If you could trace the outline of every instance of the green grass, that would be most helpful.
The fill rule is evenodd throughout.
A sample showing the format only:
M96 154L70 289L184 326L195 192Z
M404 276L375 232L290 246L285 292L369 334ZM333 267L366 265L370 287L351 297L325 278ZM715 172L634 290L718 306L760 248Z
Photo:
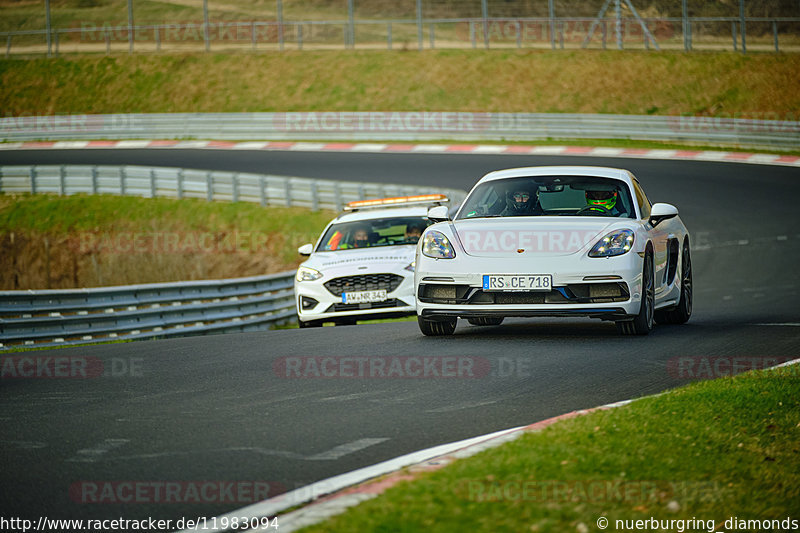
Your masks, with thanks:
M589 51L437 50L418 53L378 51L312 51L257 54L201 54L86 56L25 60L0 60L0 106L7 116L85 113L317 111L430 111L604 113L671 115L692 114L797 120L800 102L800 54L762 54L706 53Z
M247 203L207 202L203 200L76 195L63 197L50 195L0 195L0 247L9 253L0 254L0 287L8 289L49 288L61 288L261 275L295 268L301 259L296 250L302 244L314 241L327 223L335 216L335 212L323 210L315 212L302 208L267 208ZM135 238L141 239L134 249Z
M786 368L748 373L736 377L696 383L657 397L644 398L627 406L562 421L539 432L525 434L517 440L454 463L438 471L420 474L411 482L403 481L380 496L304 532L393 531L397 532L506 531L562 532L599 530L595 521L603 515L612 523L606 531L617 531L614 520L650 519L714 519L718 525L731 516L753 519L783 519L798 512L800 485L800 365ZM606 483L616 483L621 490L608 490ZM526 486L528 493L516 489Z

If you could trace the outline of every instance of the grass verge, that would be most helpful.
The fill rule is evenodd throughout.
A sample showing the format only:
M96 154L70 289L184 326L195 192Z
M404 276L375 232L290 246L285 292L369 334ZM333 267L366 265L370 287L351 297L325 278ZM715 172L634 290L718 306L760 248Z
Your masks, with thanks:
M324 227L336 214L331 211L312 212L302 208L263 208L255 204L212 202L201 200L104 196L0 195L0 271L0 287L6 290L85 287L186 280L226 278L274 273L295 268L302 260L295 250L299 245L314 241Z
M94 113L307 111L437 111L603 113L669 115L692 114L796 120L800 102L800 62L800 54L748 55L729 53L623 52L617 51L434 50L417 53L378 51L311 51L258 54L180 54L58 58L27 60L0 60L0 106L7 116Z
M647 529L675 531L692 530L715 531L735 529L723 523L729 518L752 519L798 519L800 492L800 364L784 368L751 372L734 377L695 383L660 396L642 399L629 405L566 420L433 472L418 474L416 480L401 482L378 497L303 532L382 531L491 531L578 532L599 531L597 520L603 515L610 523L607 531L620 531L616 520L629 520L627 529L632 531L631 520L684 520L683 526ZM689 527L688 519L704 520L704 526ZM752 531L752 526L736 529Z

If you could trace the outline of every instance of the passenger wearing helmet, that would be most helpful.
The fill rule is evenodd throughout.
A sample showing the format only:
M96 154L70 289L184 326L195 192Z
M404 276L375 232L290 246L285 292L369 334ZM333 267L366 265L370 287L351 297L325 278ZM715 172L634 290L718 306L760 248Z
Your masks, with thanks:
M619 216L620 212L617 205L618 194L616 190L585 190L585 196L587 204L584 210L590 213L593 211L602 214L609 214L612 216Z
M506 196L506 208L499 214L502 216L526 216L541 214L538 203L538 189L531 190L531 186L522 185L509 190Z

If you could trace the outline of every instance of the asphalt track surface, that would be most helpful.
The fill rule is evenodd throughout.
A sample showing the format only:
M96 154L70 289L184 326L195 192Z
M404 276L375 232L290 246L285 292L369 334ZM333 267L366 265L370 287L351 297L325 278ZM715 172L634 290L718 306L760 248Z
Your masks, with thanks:
M646 338L619 337L613 324L581 319L509 320L500 327L474 327L461 320L453 338L423 338L414 322L302 330L288 330L72 348L26 355L92 357L117 366L122 376L90 379L3 379L0 383L2 442L0 507L4 516L67 518L176 518L217 515L248 503L243 495L238 502L91 504L70 498L69 488L83 481L264 481L287 490L419 449L529 423L570 411L655 393L690 382L672 371L677 357L796 358L800 353L800 225L800 169L746 164L577 157L315 153L171 150L0 151L0 164L137 164L248 171L336 179L432 184L468 189L485 171L520 166L550 164L591 164L629 168L639 177L651 201L674 203L693 236L695 303L693 318L684 326L660 326ZM282 358L326 355L388 359L407 356L454 357L480 368L475 377L375 378L314 378L312 373L288 379L280 370ZM137 372L124 371L133 361Z

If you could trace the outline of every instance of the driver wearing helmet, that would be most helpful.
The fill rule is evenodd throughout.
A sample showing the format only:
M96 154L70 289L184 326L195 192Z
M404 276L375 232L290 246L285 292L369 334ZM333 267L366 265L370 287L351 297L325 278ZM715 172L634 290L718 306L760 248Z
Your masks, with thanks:
M527 216L539 214L541 213L538 202L538 189L527 184L523 184L508 191L506 198L506 208L499 214L502 216Z
M585 196L587 204L586 209L589 211L595 211L602 214L609 214L613 216L618 216L621 212L617 209L617 205L618 194L616 190L585 190Z

